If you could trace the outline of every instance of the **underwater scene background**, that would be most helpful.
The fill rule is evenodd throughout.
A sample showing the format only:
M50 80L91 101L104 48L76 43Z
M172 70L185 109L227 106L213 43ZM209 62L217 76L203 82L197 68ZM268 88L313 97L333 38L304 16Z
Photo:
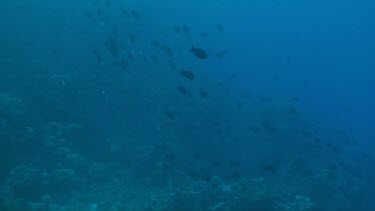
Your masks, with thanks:
M244 0L193 0L189 1L167 0L160 1L142 0L0 0L0 211L118 211L129 210L226 211L233 210L256 211L375 211L375 134L375 25L375 2L367 0L316 1Z

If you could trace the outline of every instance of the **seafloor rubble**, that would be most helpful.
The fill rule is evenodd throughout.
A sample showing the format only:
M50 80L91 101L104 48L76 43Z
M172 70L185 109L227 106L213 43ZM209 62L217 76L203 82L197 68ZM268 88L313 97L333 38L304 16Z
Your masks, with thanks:
M314 169L308 172L303 172L294 167L277 176L281 182L274 182L271 176L259 177L250 175L227 177L223 175L213 175L199 176L174 166L175 156L170 154L165 155L163 151L164 146L157 145L151 152L146 147L134 146L140 153L133 155L131 163L108 156L94 156L84 150L87 146L81 146L88 137L85 126L78 123L62 123L45 121L31 115L31 110L23 100L11 94L0 94L0 100L0 141L1 167L0 210L9 211L33 210L38 211L51 210L55 211L78 210L214 210L256 210L301 211L324 210L352 210L355 205L349 198L362 190L366 184L346 173L336 174L340 169ZM139 165L148 166L139 173L136 169ZM266 168L272 175L275 170L271 165ZM335 201L326 202L327 198Z

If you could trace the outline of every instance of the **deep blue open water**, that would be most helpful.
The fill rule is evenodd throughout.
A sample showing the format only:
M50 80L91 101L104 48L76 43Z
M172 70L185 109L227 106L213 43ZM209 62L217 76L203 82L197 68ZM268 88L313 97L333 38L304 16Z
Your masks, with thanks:
M163 0L159 1L143 0L0 0L0 211L232 211L375 211L375 5L374 1L332 0L303 1L299 0L232 0Z

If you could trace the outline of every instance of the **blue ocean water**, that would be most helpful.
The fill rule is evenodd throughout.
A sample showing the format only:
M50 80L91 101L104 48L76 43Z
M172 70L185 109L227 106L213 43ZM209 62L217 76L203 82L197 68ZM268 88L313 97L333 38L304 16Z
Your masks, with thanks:
M0 211L118 211L122 210L269 211L374 211L375 143L375 58L375 3L367 0L362 1L344 0L340 1L220 0L193 1L107 0L60 1L54 0L0 0Z

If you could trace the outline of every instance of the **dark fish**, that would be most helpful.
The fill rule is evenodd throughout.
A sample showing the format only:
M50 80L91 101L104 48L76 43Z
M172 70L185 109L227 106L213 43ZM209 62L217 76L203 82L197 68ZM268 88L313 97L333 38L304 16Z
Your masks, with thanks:
M159 63L159 58L157 56L153 55L152 54L151 58L153 62L158 63Z
M176 115L178 115L174 112L167 111L163 113L171 120L176 120Z
M201 96L206 98L207 96L208 98L208 94L205 90L201 89L200 90L200 94Z
M176 63L172 60L169 60L168 63L170 67L170 68L174 69L178 68L177 67Z
M131 51L127 53L127 58L130 60L132 60L136 58L135 53L132 51Z
M185 35L190 36L190 30L188 26L184 25L183 24L182 29Z
M190 80L194 80L195 78L194 74L190 71L182 69L180 72L181 75Z
M148 61L148 57L144 54L139 54L139 57L142 61L147 62Z
M181 34L181 29L177 26L173 26L172 28L175 33L180 34Z
M190 92L183 86L179 86L178 89L178 91L182 94L187 96L191 96Z
M230 160L229 163L229 165L233 167L237 167L240 166L240 161L238 160Z
M160 49L164 51L167 55L172 56L173 54L173 52L171 48L165 44L161 44L163 45L160 45Z
M253 96L252 95L251 91L248 90L244 92L243 95L244 97L248 99L252 99Z
M121 58L120 64L119 64L121 68L121 69L126 70L128 69L129 65L128 61L123 58L122 60Z
M308 137L308 138L313 137L313 133L310 131L306 129L302 129L301 132L303 136Z
M208 37L208 33L204 32L202 32L201 35L201 37L207 38Z
M275 127L270 123L266 121L264 121L263 124L263 128L267 130L269 132L276 132L277 131L276 127Z
M97 25L101 25L106 23L109 21L105 18L107 17L100 17L97 13L90 11L85 11L84 14L89 20L93 23Z
M352 140L348 139L345 139L344 142L344 144L349 145L350 145L354 144Z
M293 96L292 95L291 100L295 102L299 102L300 100L301 99L297 96Z
M201 179L204 181L208 182L211 181L212 177L212 176L205 174L206 175L202 175Z
M191 47L190 52L194 54L197 58L203 59L203 60L207 58L208 56L205 50L201 48L195 48L193 45L192 48Z
M103 60L102 56L99 52L94 50L93 53L96 59L96 60L100 66L101 68L103 65Z
M213 165L217 167L220 167L222 165L221 161L217 160L213 160L211 161L212 165Z
M230 134L232 132L232 128L231 125L227 124L229 125L226 125L224 129L226 134Z
M111 0L106 0L105 4L107 8L111 7L112 3Z
M231 74L228 79L229 80L233 80L237 78L237 75L235 74Z
M88 10L84 12L84 15L89 19L95 21L95 19L94 14L90 11Z
M197 171L191 170L188 172L189 177L193 179L199 179L200 177L199 173Z
M242 177L241 174L241 172L239 170L235 170L233 171L231 176L233 177L231 178L238 179Z
M288 111L290 114L296 114L297 112L297 108L293 106L289 108Z
M171 162L175 160L175 156L174 153L170 152L167 152L164 156L165 160L169 162Z
M120 48L118 44L114 38L113 37L109 37L111 38L107 38L109 39L107 40L106 45L112 56L115 56L113 57L117 56L120 51Z
M123 9L122 12L122 16L127 19L131 17L129 16L131 16L127 10Z
M244 106L245 105L241 102L236 102L235 104L239 110L242 110Z
M341 148L337 146L333 146L331 150L335 153L338 154L336 153L341 153L342 152L342 148Z
M152 45L158 48L162 47L161 46L161 45L158 41L154 40L152 41Z
M217 24L216 26L216 30L219 32L224 32L224 28L221 24Z
M218 59L222 59L227 53L227 51L225 50L223 50L221 51L217 53L216 52L216 56Z
M249 129L252 133L257 134L257 135L261 133L262 131L260 128L252 126L252 127L249 128Z
M130 42L135 43L137 40L135 35L130 33L128 33L128 37Z
M96 13L97 17L102 17L103 16L103 12L102 12L101 8L97 8Z
M321 143L321 139L318 137L314 137L314 140L315 144L320 145Z
M261 169L266 172L272 173L273 174L277 173L277 169L275 165L273 164L267 163L269 164L265 164L261 166Z
M139 13L137 11L133 10L131 12L133 18L138 20L140 17Z
M173 54L173 52L172 47L171 49L168 45L164 44L161 43L155 40L153 40L152 43L152 45L161 50L169 56L172 56Z
M263 95L261 95L257 97L259 101L263 103L267 103L271 101L270 97Z

